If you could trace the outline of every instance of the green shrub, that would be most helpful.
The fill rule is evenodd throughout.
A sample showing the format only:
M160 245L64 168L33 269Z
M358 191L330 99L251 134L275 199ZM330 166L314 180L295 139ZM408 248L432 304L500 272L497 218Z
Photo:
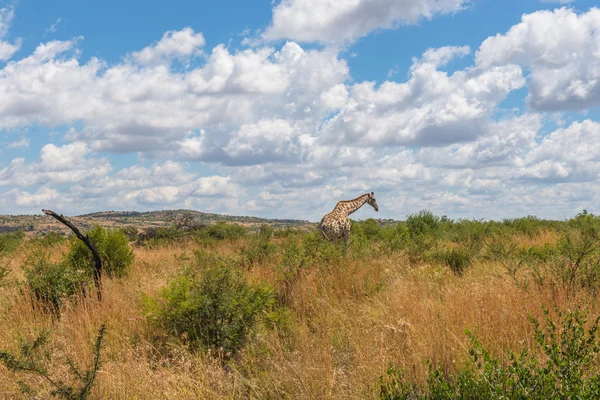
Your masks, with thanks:
M202 240L236 240L241 238L246 235L246 228L240 225L236 224L229 224L223 221L220 221L215 224L210 225L196 232L196 237Z
M38 236L32 239L31 238L32 243L36 243L44 247L50 247L61 243L65 241L65 237L59 232L50 231L41 236Z
M25 287L29 289L34 296L41 305L55 314L59 314L66 300L68 299L80 290L82 282L87 281L87 274L83 271L77 271L68 262L53 263L49 261L44 257L38 257L29 267L25 268Z
M521 233L526 235L532 237L538 234L542 228L551 229L556 225L556 221L550 221L542 220L535 216L530 215L525 217L513 219L505 219L501 222L504 226L509 228L512 232Z
M265 286L248 284L241 271L222 262L212 256L200 253L199 260L204 261L198 273L191 270L175 278L162 293L159 300L147 300L146 306L151 319L166 329L169 333L186 341L193 347L199 345L207 349L213 349L226 358L233 355L242 348L251 332L263 313L271 307L274 297L272 291Z
M24 239L25 235L21 230L16 232L7 234L0 234L0 256L4 254L8 254L14 252L19 245Z
M276 252L276 248L271 241L273 230L269 225L262 225L258 233L253 235L249 235L242 246L240 248L243 264L250 267L263 262L270 258Z
M597 364L600 345L598 334L600 317L593 322L590 328L586 330L587 314L578 309L572 312L558 312L560 324L555 324L549 317L546 309L546 322L544 327L534 318L530 317L534 330L533 339L543 356L538 358L523 348L518 354L509 351L505 361L492 355L488 350L483 347L473 335L467 332L471 343L470 355L471 363L458 372L455 376L447 376L442 369L434 369L430 363L429 374L426 387L422 387L405 379L401 371L392 367L388 369L387 376L380 378L380 398L388 400L403 399L592 399L600 397L600 375L590 372L590 366Z
M441 226L440 223L440 218L435 215L429 210L423 210L417 213L409 215L406 221L406 225L408 229L411 240L408 247L409 260L410 259L412 263L424 257L429 250L436 244L440 237Z
M549 261L550 270L565 289L570 293L579 288L585 288L593 291L597 291L597 286L600 281L600 252L598 246L598 233L595 227L584 225L576 228L567 229L562 235L557 246L558 254Z
M473 256L477 256L483 247L485 241L494 230L492 224L488 222L484 222L480 220L471 220L463 219L456 222L446 222L446 235L451 241L459 244L465 248Z
M290 238L281 244L279 249L281 258L281 263L277 269L279 275L280 284L278 290L277 296L279 304L289 305L293 286L299 278L302 270L310 267L315 261L298 242L295 238Z
M132 226L128 226L118 229L125 234L130 241L137 240L139 237L139 231L136 227Z
M399 223L391 227L386 227L383 231L383 235L384 239L383 246L384 250L390 253L405 250L410 242L410 234L408 228L403 224Z
M0 351L0 361L11 371L35 375L44 379L51 387L50 396L66 400L85 400L90 398L100 364L100 357L106 328L104 324L99 329L94 348L93 360L89 368L84 371L80 370L68 356L65 363L73 377L75 385L63 381L59 378L53 377L47 367L51 360L51 351L43 351L48 339L48 332L42 332L30 344L22 341L18 357L8 352ZM22 393L31 398L39 398L36 390L25 382L17 381Z
M151 247L158 247L179 242L190 237L192 231L186 230L179 230L173 227L152 227L146 229L137 235L137 240L136 244Z
M464 248L453 248L451 249L444 249L433 254L432 257L435 260L447 266L451 269L453 273L457 275L462 276L466 269L471 266L472 262L470 253Z
M104 273L108 276L121 277L126 275L130 266L134 260L134 255L129 243L127 236L120 230L107 230L97 225L93 230L86 233L90 240L97 250L102 260ZM73 268L86 271L90 274L94 271L94 263L92 253L83 242L74 237L72 243L71 249L67 257Z
M384 236L384 233L382 228L376 220L372 218L361 221L352 221L352 230L351 237L358 236L362 236L371 241L375 241L382 240Z
M407 217L406 225L412 238L420 236L431 234L435 234L439 233L440 223L440 218L428 210L422 210L417 213L411 214Z

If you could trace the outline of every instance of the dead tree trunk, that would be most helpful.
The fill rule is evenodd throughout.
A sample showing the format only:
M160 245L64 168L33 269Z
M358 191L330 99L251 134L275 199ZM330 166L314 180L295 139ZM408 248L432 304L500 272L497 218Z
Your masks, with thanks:
M102 267L102 262L98 252L91 242L87 236L83 234L71 223L62 216L50 210L42 209L43 213L47 215L51 216L72 230L75 235L89 248L92 253L94 261L94 273L93 275L94 281L97 291L98 300L101 301L102 299L101 283Z

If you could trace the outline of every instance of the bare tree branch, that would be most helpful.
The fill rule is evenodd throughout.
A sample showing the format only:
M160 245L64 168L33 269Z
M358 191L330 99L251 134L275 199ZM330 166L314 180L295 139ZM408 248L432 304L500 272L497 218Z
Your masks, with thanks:
M94 261L94 273L93 275L94 281L97 291L98 300L101 301L102 299L101 284L102 266L102 262L98 252L91 242L87 236L83 234L71 223L62 216L50 210L42 209L42 212L47 215L51 216L72 230L75 235L89 248L92 253Z

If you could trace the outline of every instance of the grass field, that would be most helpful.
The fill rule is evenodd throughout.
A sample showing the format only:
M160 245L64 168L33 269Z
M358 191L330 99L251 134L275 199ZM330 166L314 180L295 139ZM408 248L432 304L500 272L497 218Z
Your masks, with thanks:
M78 383L65 359L84 370L94 359L94 344L101 324L107 324L99 356L101 361L89 399L303 399L452 398L436 394L432 376L449 382L447 393L468 393L454 385L466 370L473 369L473 382L488 374L471 362L473 344L465 330L498 362L497 369L511 366L510 350L519 353L523 348L540 364L552 358L537 343L534 319L541 322L538 330L548 328L548 320L557 324L556 345L567 352L575 341L590 355L581 378L582 385L593 385L599 373L595 335L562 339L570 327L562 324L558 313L579 310L590 315L579 325L587 330L600 313L597 291L600 284L600 219L586 212L568 221L544 221L533 217L499 222L451 221L423 211L398 224L382 227L372 220L354 223L350 245L328 244L315 232L262 228L258 234L221 224L213 230L185 231L166 230L161 236L136 243L131 237L134 259L121 273L103 278L103 302L96 301L88 273L79 268L74 290L59 291L58 308L50 310L47 301L30 282L49 271L39 265L69 265L74 240L27 238L5 235L0 242L0 351L22 358L20 347L46 331L47 343L28 353L55 380L74 387ZM48 398L53 385L40 374L10 370L0 363L0 398L31 398L27 391L36 392L35 398ZM235 317L208 321L211 314L187 312L217 300L226 303ZM222 328L214 342L205 339L204 325L213 323ZM235 283L218 286L220 293L209 293L212 286L229 280ZM83 298L78 284L87 281L88 295ZM239 315L239 331L228 330ZM44 281L43 285L60 285L55 278ZM189 315L205 315L206 320L196 321ZM231 271L231 279L220 275L221 270ZM238 293L247 293L247 300L238 300Z

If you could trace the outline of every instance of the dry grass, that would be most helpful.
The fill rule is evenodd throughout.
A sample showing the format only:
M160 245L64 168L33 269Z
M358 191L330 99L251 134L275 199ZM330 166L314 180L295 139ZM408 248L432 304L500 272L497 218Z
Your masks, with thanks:
M106 321L108 330L102 357L103 363L93 394L93 399L353 399L376 398L378 378L390 363L404 368L408 375L422 381L427 373L426 358L451 373L467 359L465 328L471 329L489 349L499 354L508 348L532 347L528 313L541 317L541 305L567 307L584 300L595 313L599 302L583 294L569 297L559 291L532 290L528 292L517 287L495 263L478 262L462 277L456 277L447 268L423 264L412 266L402 254L357 260L343 259L338 266L305 269L286 289L285 301L292 313L288 325L272 329L263 328L237 357L226 365L200 352L192 353L183 345L147 323L139 303L142 293L155 297L165 285L190 262L196 245L188 244L154 249L135 248L136 260L128 276L119 280L104 279L104 301L84 300L69 305L58 320L32 310L30 297L14 286L0 288L0 349L16 351L19 336L30 338L41 329L51 330L52 371L65 380L69 375L62 362L67 355L85 367L92 358L92 346L99 326ZM266 281L281 290L281 279L276 271L277 257L246 272L250 281ZM0 366L0 398L23 398L16 381L22 378ZM22 280L22 270L32 249L25 245L20 247L9 263L14 279ZM533 238L513 237L522 246L556 242L555 234L547 232ZM235 255L238 244L225 242L213 250L223 255ZM24 379L44 387L44 383L29 377Z

